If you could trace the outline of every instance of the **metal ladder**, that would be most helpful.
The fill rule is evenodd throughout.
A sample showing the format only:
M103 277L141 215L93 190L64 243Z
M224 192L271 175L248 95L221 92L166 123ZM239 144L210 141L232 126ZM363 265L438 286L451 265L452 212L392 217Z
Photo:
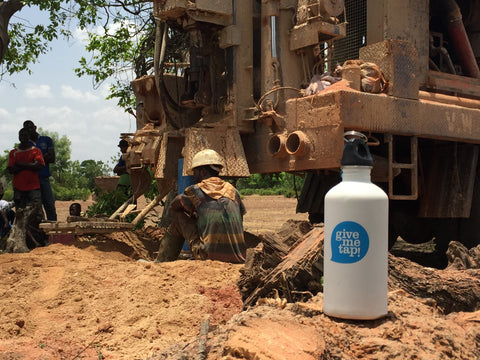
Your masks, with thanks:
M395 200L416 200L418 197L418 138L414 136L409 137L410 141L410 163L400 163L395 161L394 146L394 137L390 134L385 134L385 140L388 144L388 186L389 198ZM406 170L410 171L411 179L410 194L395 194L393 185L394 181L394 169Z

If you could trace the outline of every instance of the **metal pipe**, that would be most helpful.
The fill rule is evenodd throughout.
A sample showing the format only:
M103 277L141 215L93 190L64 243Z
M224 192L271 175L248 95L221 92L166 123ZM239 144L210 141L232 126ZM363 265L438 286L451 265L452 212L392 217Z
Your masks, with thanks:
M288 135L286 145L287 153L293 156L298 157L303 157L309 153L310 149L310 141L307 135L301 131L295 131Z
M276 74L276 70L274 66L277 62L277 52L276 31L277 33L276 24L276 19L279 15L279 0L262 0L261 7L261 35L262 43L265 47L270 49L270 52L266 51L262 53L261 68L262 77L261 90L262 94L264 94L275 86ZM267 105L267 110L273 110L274 106L274 95L268 98Z
M271 24L270 23L271 29L271 57L275 59L276 57L277 59L277 54L276 31L276 16L270 16L270 20Z
M471 99L465 98L461 98L461 97L429 92L425 91L420 91L419 96L420 100L425 100L444 104L453 105L469 108L476 109L480 108L480 100Z
M458 57L464 74L470 77L476 78L480 78L480 71L477 63L469 40L462 20L462 15L459 7L455 0L443 0L443 6L447 15L445 20L446 22L448 35Z
M286 143L286 136L281 134L275 134L269 139L268 144L268 151L272 157L277 158L283 158L287 156Z

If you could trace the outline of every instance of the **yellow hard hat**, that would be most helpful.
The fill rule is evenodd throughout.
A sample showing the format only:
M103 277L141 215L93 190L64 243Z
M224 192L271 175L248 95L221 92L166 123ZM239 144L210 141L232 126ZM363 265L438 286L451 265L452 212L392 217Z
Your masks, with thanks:
M190 170L192 172L194 168L202 166L210 165L214 170L219 171L224 167L224 163L222 157L215 151L211 149L205 149L200 151L193 157Z

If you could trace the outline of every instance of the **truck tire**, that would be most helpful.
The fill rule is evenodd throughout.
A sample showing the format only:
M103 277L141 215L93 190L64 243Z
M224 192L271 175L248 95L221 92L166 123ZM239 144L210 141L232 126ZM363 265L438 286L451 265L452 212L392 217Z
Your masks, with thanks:
M399 236L405 241L409 243L416 244L423 243L429 241L433 238L432 225L432 219L420 218L417 216L418 212L418 205L417 201L412 201L390 200L389 217L389 249L392 247Z

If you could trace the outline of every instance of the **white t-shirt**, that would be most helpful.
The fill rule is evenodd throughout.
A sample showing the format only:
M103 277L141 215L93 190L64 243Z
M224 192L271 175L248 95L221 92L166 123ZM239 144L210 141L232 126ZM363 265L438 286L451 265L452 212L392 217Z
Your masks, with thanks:
M9 202L6 202L8 201L2 199L1 201L0 199L0 210L8 209L10 206Z

